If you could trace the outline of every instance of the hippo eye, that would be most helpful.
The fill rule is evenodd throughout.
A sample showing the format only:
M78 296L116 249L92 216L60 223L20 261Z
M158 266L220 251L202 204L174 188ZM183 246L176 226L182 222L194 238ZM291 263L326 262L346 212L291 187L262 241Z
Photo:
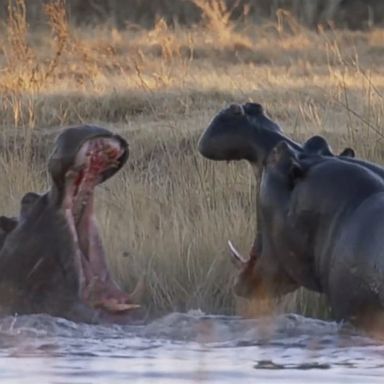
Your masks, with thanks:
M263 108L261 104L255 103L247 103L244 105L244 109L247 114L252 115L259 115L264 113Z

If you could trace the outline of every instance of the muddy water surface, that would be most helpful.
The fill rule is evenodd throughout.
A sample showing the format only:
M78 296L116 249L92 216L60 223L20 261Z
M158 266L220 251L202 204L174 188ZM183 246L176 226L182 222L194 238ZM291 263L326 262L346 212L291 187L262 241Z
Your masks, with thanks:
M209 316L197 311L186 314L174 313L144 326L99 326L79 324L43 315L10 317L0 320L0 383L7 383L163 383L342 383L384 383L384 346L347 327L341 327L331 322L325 322L292 315L256 320L247 320L236 317Z

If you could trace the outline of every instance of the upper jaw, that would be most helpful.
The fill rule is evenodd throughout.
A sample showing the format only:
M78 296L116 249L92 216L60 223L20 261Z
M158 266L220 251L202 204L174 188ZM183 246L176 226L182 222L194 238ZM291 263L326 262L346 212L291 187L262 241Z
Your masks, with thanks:
M115 166L107 169L100 175L99 183L103 182L112 176L124 165L128 158L129 153L128 144L121 136L114 134L103 128L95 126L84 125L82 126L68 128L59 135L57 139L52 153L50 156L48 163L48 169L53 181L57 188L61 189L64 188L67 171L74 166L76 162L76 158L81 150L87 142L98 138L104 138L116 140L121 150L121 154L117 161Z

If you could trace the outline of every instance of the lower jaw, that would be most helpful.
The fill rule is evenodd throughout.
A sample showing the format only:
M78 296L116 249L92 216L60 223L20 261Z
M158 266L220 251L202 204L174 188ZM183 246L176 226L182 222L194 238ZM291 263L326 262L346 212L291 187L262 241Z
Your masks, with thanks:
M93 212L93 199L91 195L87 204L76 223L72 209L65 209L65 214L72 237L74 246L74 255L75 267L78 272L78 276L79 290L78 294L81 301L87 306L105 313L116 315L139 308L139 305L132 303L128 294L121 290L117 284L112 278L109 272L101 239Z

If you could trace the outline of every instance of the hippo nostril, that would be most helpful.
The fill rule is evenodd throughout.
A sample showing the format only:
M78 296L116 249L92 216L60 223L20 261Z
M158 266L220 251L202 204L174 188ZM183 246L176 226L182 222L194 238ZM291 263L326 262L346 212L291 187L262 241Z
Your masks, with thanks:
M244 115L244 110L242 106L243 105L237 104L231 104L229 107L229 111L234 114L237 115Z

